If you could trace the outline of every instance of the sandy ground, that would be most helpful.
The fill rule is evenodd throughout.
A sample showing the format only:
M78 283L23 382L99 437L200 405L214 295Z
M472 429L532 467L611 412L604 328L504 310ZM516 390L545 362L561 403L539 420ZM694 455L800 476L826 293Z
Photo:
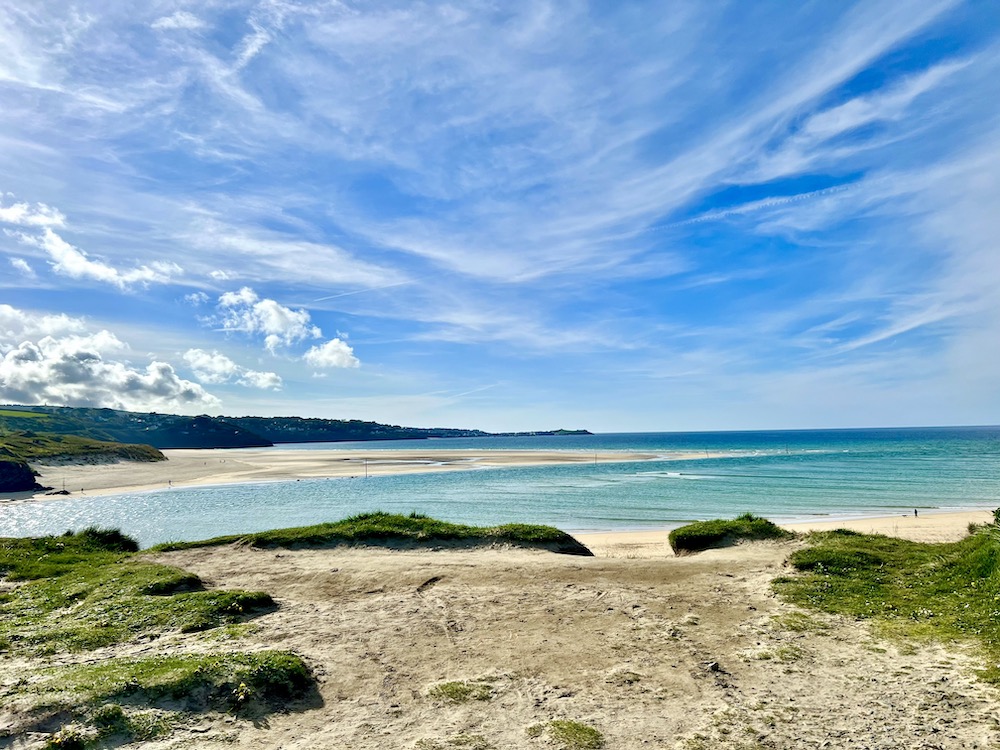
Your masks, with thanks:
M233 547L160 554L159 560L197 572L211 586L267 590L280 602L279 610L255 620L245 641L222 643L210 634L165 637L156 642L105 650L85 658L230 648L284 648L302 654L318 677L320 700L255 722L228 716L208 716L145 748L253 748L257 750L355 749L552 748L545 738L529 738L527 727L558 718L579 721L599 729L611 749L668 748L852 748L926 750L946 748L995 748L1000 742L1000 697L974 678L975 656L954 645L901 643L882 640L868 623L800 611L771 595L770 580L786 571L784 560L799 542L750 544L675 559L662 551L664 533L637 546L636 536L588 535L597 557L583 558L519 550L442 551L336 550L270 551ZM452 680L475 680L490 684L490 700L454 705L430 697L431 687ZM17 749L42 746L38 735L14 743ZM924 525L926 539L943 534ZM956 530L957 519L942 519L943 525ZM13 679L9 664L1 678Z

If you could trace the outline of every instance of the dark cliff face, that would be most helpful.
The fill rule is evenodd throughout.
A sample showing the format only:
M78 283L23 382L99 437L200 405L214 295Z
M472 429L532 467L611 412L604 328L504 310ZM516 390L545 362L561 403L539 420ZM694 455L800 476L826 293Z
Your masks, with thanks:
M13 459L0 457L0 492L15 492L36 490L41 488L35 480L35 476L27 463Z

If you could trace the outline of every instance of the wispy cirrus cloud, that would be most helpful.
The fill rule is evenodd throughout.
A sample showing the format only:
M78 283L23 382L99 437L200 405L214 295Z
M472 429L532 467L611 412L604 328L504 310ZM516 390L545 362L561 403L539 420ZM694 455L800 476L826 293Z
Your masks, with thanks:
M309 370L308 351L350 377L355 348L364 353L366 374L438 361L438 377L480 377L484 361L537 381L568 382L583 370L653 374L668 357L698 390L712 366L731 379L790 373L826 387L826 372L851 372L855 382L883 377L879 359L911 363L927 358L994 368L989 355L972 356L983 330L1000 332L987 283L996 279L989 249L991 177L1000 119L992 92L1000 69L1000 46L984 11L946 0L905 7L887 0L799 6L681 3L665 9L541 2L447 5L261 2L73 9L15 0L0 11L0 88L6 107L0 130L0 165L14 194L0 203L11 278L63 285L93 295L129 290L178 331L196 324L192 305L246 287L258 298L231 307L230 344L263 345L290 384L289 362ZM634 381L620 380L601 389L634 391ZM324 341L312 328L352 332Z

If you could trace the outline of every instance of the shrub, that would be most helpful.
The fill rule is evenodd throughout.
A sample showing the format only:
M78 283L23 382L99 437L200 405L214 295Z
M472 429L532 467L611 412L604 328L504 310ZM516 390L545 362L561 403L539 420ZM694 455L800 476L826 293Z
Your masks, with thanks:
M104 529L94 526L83 529L76 535L84 547L88 549L116 552L136 552L140 549L138 542L132 538L122 533L120 529ZM67 532L66 536L73 536L73 532Z
M525 730L529 738L536 738L547 732L550 739L561 750L598 750L606 745L603 735L596 729L580 722L568 720L553 720L544 725L540 724L532 725Z

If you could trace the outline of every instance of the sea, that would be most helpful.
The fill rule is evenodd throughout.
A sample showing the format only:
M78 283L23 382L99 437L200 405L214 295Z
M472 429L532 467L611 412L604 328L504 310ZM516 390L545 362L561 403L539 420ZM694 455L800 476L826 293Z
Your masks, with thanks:
M519 522L549 524L570 532L669 529L693 521L752 512L776 521L831 520L1000 507L1000 426L965 427L716 432L680 432L439 439L433 440L288 444L254 450L362 450L370 453L371 476L175 488L101 496L0 503L0 536L37 536L96 526L120 528L146 546L169 541L186 541L331 521L367 511L416 512L452 522L485 525ZM378 451L415 448L425 451L527 450L564 451L582 454L613 452L654 454L654 460L530 467L480 468L458 471L377 475ZM688 458L669 460L680 451Z

